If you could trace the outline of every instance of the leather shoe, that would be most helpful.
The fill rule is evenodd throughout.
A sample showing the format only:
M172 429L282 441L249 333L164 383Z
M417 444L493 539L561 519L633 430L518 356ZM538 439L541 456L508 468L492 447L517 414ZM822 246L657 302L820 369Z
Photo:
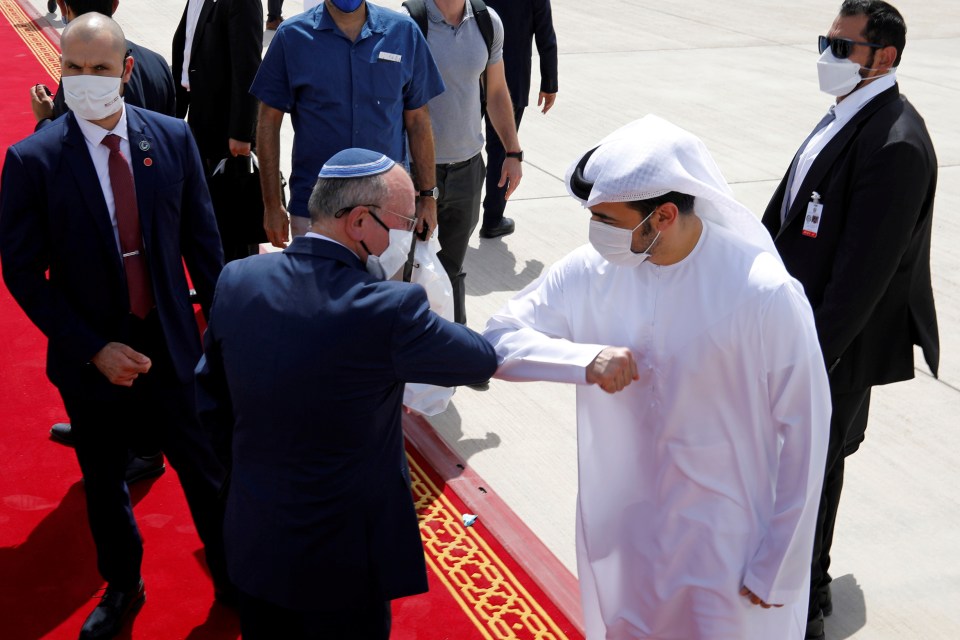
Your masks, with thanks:
M489 389L489 380L480 382L466 385L468 387L478 391L485 391Z
M50 435L51 439L63 445L72 447L75 446L75 439L72 431L72 427L70 423L54 423L50 430Z
M481 227L478 235L482 238L490 239L511 234L515 231L515 223L511 218L503 217L496 226L490 227Z
M280 17L270 19L266 21L265 28L267 30L275 30L279 27L280 23L284 21L284 19L281 15Z
M125 475L125 479L128 485L143 480L161 475L165 472L165 467L164 458L162 453L158 453L150 456L134 456L130 458L127 465Z
M102 640L113 638L118 635L127 619L141 607L145 599L144 585L141 578L137 587L126 591L119 590L108 586L104 593L100 602L87 618L80 632L79 640Z
M824 619L822 611L818 611L817 615L812 619L807 621L805 636L805 640L825 640L825 632Z
M47 9L49 14L56 14L57 9L57 5L56 0L47 0Z

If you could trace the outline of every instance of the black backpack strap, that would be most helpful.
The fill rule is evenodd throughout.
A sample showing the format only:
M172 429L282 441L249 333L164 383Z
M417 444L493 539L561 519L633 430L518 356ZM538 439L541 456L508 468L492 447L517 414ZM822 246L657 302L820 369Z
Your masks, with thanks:
M483 0L470 0L471 6L480 31L486 46L488 54L488 64L489 59L492 54L492 48L494 33L492 20L488 9ZM480 78L480 96L481 118L486 114L486 92L485 88L486 80L486 68Z
M493 23L488 9L483 0L470 0L474 15L479 29L486 45L488 56L492 55L492 47L494 35Z
M425 0L406 0L401 5L407 9L410 16L417 24L425 39L427 36L428 28L429 24L426 7Z

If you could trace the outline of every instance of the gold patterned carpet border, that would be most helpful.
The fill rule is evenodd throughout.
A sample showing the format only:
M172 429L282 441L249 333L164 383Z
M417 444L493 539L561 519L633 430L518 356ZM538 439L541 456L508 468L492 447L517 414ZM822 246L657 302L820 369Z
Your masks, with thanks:
M463 526L462 514L425 472L415 458L408 455L412 486L428 566L446 587L468 617L473 621L483 638L490 640L511 639L568 640L568 636L562 631L475 528Z
M61 70L60 61L60 53L15 0L0 0L0 12L13 27L29 49L55 82L59 82Z

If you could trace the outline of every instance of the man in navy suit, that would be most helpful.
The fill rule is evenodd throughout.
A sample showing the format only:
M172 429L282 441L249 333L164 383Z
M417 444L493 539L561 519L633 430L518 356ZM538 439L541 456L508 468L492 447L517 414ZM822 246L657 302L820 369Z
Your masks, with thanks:
M120 26L102 14L88 13L69 23L61 39L63 79L70 113L8 149L0 181L0 261L6 286L27 315L48 338L47 375L60 392L76 436L76 453L85 483L88 518L97 552L98 568L107 585L104 597L84 623L81 639L113 638L145 596L140 572L143 549L123 475L128 452L143 435L156 440L178 473L218 592L229 594L222 545L222 503L218 496L224 473L196 419L192 371L202 351L183 265L185 260L202 304L208 308L223 259L196 146L185 122L123 104L120 93L133 68Z
M937 178L937 159L922 117L899 91L896 74L906 40L906 26L900 12L882 0L845 0L827 35L819 38L821 55L817 65L821 90L837 100L801 147L762 216L788 271L802 283L814 312L818 335L830 379L832 411L826 469L814 543L806 637L810 640L824 640L824 617L832 612L829 569L831 545L843 481L845 458L857 450L865 435L872 386L914 378L914 345L920 345L932 373L937 374L939 355L938 329L930 273L932 219Z
M502 20L504 29L503 58L505 75L513 106L517 131L529 100L532 60L532 42L535 38L540 64L540 88L537 104L545 115L552 107L558 91L558 74L557 41L553 25L550 0L486 0L487 5L494 8ZM500 170L506 151L488 117L486 117L486 131L487 170L480 237L493 238L513 233L515 226L513 219L504 217L507 185L499 186Z
M158 53L127 40L127 49L135 61L134 67L129 79L124 83L123 98L126 104L143 108L170 116L175 116L175 90L171 71L165 60ZM68 111L61 82L54 97L49 96L45 86L38 84L31 89L31 107L38 121L35 129L39 130ZM166 468L155 444L146 443L138 456L131 455L126 474L128 484L162 474ZM57 0L66 23L90 11L112 16L119 6L119 0ZM49 431L52 439L68 446L75 445L71 424L60 422L53 425Z
M233 460L224 531L229 572L241 593L241 626L244 639L319 638L383 639L389 636L391 599L427 591L423 553L404 455L400 409L405 381L455 386L489 379L496 367L495 353L479 334L433 314L421 286L382 279L400 266L412 239L416 210L414 185L404 169L379 152L352 148L335 154L323 167L309 201L311 232L296 238L285 251L228 263L218 283L205 340L205 355L197 369L200 419L212 430L232 430ZM263 327L272 327L270 339L264 339Z

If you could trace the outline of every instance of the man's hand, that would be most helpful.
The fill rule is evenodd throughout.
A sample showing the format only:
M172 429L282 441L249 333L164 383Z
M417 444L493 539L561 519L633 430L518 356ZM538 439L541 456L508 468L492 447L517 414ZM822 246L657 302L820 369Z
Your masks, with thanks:
M264 221L263 225L269 242L275 247L281 248L285 248L289 239L289 217L287 211L283 205L277 205L277 207L264 207Z
M620 347L607 347L600 352L586 368L586 383L591 384L597 384L605 391L609 393L615 393L623 389L633 381L639 379L636 363L629 349Z
M779 608L783 606L782 604L769 604L765 602L744 585L740 591L740 595L747 597L753 605L758 605L765 609L772 608Z
M229 149L231 156L235 157L240 156L249 156L251 153L251 142L244 142L231 138L229 140Z
M517 158L506 158L503 163L502 168L501 178L498 184L501 188L507 185L507 190L505 194L505 199L508 199L518 186L522 178L522 164Z
M38 122L45 119L49 119L53 118L54 111L53 106L53 100L49 93L49 91L43 84L36 84L30 90L31 108L35 117Z
M542 113L545 114L552 108L556 99L556 93L546 93L541 91L539 93L537 105L540 108L542 104Z
M425 222L428 226L428 233L425 238L428 241L435 231L437 226L437 203L435 199L431 197L419 197L417 200L416 209L417 225L416 229L417 233L422 233Z
M111 342L105 346L90 360L106 378L114 385L131 387L135 379L141 374L147 373L151 366L151 360L123 343Z

